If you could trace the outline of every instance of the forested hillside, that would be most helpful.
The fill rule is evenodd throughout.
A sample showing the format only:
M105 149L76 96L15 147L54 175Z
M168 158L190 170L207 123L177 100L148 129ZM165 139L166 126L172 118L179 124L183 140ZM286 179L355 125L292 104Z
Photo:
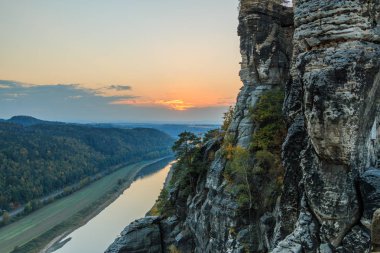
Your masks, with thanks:
M168 134L172 137L176 139L180 133L185 132L191 132L199 136L204 134L210 130L215 129L219 127L219 125L209 124L188 124L184 123L172 124L138 123L105 123L101 124L89 124L101 128L120 128L124 129L139 128L151 128L159 130Z
M130 129L102 128L58 123L54 124L40 124L28 126L7 122L0 122L0 209L8 209L12 207L49 194L65 187L99 175L118 165L135 162L146 159L153 159L170 153L170 148L173 141L171 137L164 133L157 130L142 128Z

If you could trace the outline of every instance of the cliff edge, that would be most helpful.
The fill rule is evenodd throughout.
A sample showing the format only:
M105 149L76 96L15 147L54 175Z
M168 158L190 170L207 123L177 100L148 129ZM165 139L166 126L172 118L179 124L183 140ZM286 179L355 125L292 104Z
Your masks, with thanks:
M157 216L150 216L132 223L110 247L106 253L139 252L274 252L321 252L349 252L364 253L379 249L379 211L374 214L380 207L380 34L380 0L323 1L319 0L296 0L293 7L287 7L275 1L241 0L238 33L241 39L240 48L242 58L240 76L243 83L235 108L226 128L199 144L199 150L188 163L180 163L173 169L171 182L167 184L159 199Z

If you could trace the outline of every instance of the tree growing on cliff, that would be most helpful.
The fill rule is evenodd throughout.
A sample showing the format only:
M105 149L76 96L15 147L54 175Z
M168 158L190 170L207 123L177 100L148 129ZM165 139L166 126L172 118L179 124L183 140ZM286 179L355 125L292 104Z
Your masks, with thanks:
M221 133L220 129L213 129L211 130L210 130L204 134L204 136L202 140L203 143L206 143L211 140L219 137L220 135L221 137Z
M252 140L251 147L252 151L267 150L273 153L280 153L282 144L285 138L287 129L282 111L282 106L284 99L284 91L280 89L275 89L264 92L260 98L256 106L251 111L252 119L258 127L253 135Z
M199 146L201 142L200 138L198 137L193 133L185 131L179 135L179 139L175 142L172 148L176 155L176 158L184 162L188 165L190 164L194 154L196 150Z
M227 160L227 165L224 174L225 179L229 184L232 192L236 194L237 201L242 210L251 212L251 210L265 210L274 204L282 185L283 173L283 169L281 163L281 146L286 135L286 126L282 112L282 106L284 98L284 92L280 89L275 89L264 92L261 96L255 107L250 110L252 120L255 124L255 130L252 136L249 148L243 148L236 145L233 140L233 136L226 135L223 141L223 151L224 156Z
M251 180L249 180L253 177L252 164L253 164L251 156L248 150L241 147L235 147L233 153L233 158L230 164L230 168L229 168L234 176L234 179L237 186L238 194L238 201L241 206L249 210L249 214L253 206L253 199L251 185Z
M234 109L234 107L232 106L230 106L227 112L224 113L224 118L223 116L224 121L223 124L221 128L223 132L226 132L228 129L233 119Z

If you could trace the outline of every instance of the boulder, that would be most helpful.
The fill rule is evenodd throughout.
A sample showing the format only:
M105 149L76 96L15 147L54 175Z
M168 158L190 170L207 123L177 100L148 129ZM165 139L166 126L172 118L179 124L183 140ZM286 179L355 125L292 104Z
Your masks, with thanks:
M380 209L377 209L373 215L372 226L371 236L372 238L372 243L373 249L372 247L373 252L380 252Z
M363 218L371 221L373 215L376 210L380 208L380 169L375 168L371 168L361 175L360 180L360 189L362 198L363 206Z
M114 241L104 253L159 253L163 252L161 242L161 234L159 222L160 222L160 218L155 216L149 216L135 221L125 228L121 234L121 236Z

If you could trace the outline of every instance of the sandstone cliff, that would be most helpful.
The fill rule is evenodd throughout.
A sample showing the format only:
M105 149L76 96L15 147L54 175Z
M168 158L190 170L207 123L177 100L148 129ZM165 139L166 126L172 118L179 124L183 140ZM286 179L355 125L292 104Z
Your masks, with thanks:
M240 37L242 61L240 74L243 86L238 97L232 121L225 135L206 142L202 148L205 170L201 173L192 176L196 186L184 195L174 181L169 190L169 198L174 206L174 211L160 217L148 217L140 220L128 227L106 252L324 252L371 252L371 225L373 214L380 206L380 147L379 143L380 93L380 0L347 0L341 1L297 0L292 8L271 1L241 0L238 33ZM283 140L281 156L282 166L275 166L276 172L262 170L255 172L254 177L249 179L251 184L250 191L254 194L256 205L250 206L249 211L242 211L234 177L227 177L228 167L231 162L226 154L226 141L232 146L249 150L251 168L256 168L260 160L257 147L253 144L263 126L254 116L261 100L269 91L279 91L285 94L283 106L287 135ZM272 157L276 158L275 146ZM372 229L372 238L377 236Z

